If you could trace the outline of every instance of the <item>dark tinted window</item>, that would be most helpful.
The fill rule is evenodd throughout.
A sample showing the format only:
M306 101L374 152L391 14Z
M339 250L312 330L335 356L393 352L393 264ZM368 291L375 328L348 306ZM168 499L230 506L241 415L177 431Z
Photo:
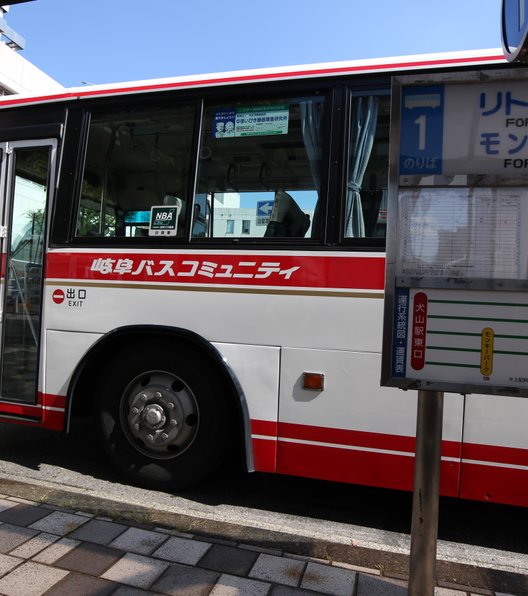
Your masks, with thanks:
M194 106L178 106L167 109L149 109L93 115L90 125L86 160L75 234L79 237L131 237L148 235L151 210L152 206L176 206L172 213L177 218L175 234L180 237L184 235L184 225L190 193L190 170L193 160L192 152L193 140Z

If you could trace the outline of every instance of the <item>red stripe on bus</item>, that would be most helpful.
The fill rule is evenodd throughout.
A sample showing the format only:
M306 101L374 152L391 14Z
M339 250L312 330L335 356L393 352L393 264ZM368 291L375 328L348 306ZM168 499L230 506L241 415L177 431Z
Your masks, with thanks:
M0 402L0 417L5 416L19 417L22 419L9 418L9 422L19 423L25 425L37 426L53 430L63 430L65 417L66 397L61 395L49 394L38 392L36 404L14 403L10 403ZM47 408L58 408L51 410ZM34 420L27 420L28 418Z
M51 430L60 431L64 430L65 415L64 411L48 410L44 409L42 413L42 427Z
M277 442L272 440L265 440L257 438L253 438L252 441L253 455L253 459L255 471L267 473L274 473L278 470L276 468L277 458Z
M413 487L414 465L414 458L400 455L365 451L359 451L279 441L278 449L277 472L290 475L328 480L410 491ZM448 496L457 496L460 467L458 462L443 462L441 464L441 494Z
M385 270L385 257L281 255L254 254L184 253L133 253L124 252L101 253L49 252L47 262L47 279L138 282L213 285L241 285L275 287L300 287L344 289L382 290L384 286Z
M410 69L427 67L448 66L494 62L504 62L504 55L493 55L489 56L462 57L446 59L427 59L389 63L369 64L299 69L280 72L236 74L192 80L171 81L154 83L138 83L112 88L79 90L24 98L3 99L0 106L9 106L50 101L77 100L86 98L110 95L160 91L183 88L206 87L213 85L249 83L262 81L292 79L303 77L310 77L368 73L384 71L396 71L400 69Z
M513 468L462 463L461 476L460 498L494 502L505 504L528 507L528 471Z
M17 416L22 416L32 418L39 419L41 418L42 408L38 405L19 404L11 403L0 403L0 415L5 414Z
M471 460L485 462L492 462L513 465L528 466L528 449L478 444L464 443L462 447L462 459L467 460Z
M414 438L401 436L279 423L279 437L277 455L277 472L296 476L406 490L412 490L414 469ZM528 449L472 444L462 444L455 441L443 441L442 450L444 457L475 459L483 463L473 463L454 461L441 461L441 494L483 501L490 501L528 507L528 471L507 466L528 465ZM264 434L267 422L260 426L258 421L252 421L252 425ZM255 461L256 471L269 471L261 467L260 452ZM300 443L294 440L330 443L335 446ZM270 424L268 436L274 437L274 427ZM401 455L387 451L408 452L410 456ZM353 446L362 447L362 450L346 449ZM273 460L270 454L266 467ZM386 452L367 451L378 449ZM284 437L293 441L281 441ZM265 448L271 453L270 445ZM503 463L494 467L493 463Z
M39 391L38 398L38 402L45 407L64 408L66 407L66 397L62 395L49 394L41 393Z
M413 454L415 450L415 437L351 430L312 426L281 422L278 426L278 432L280 439L287 439L329 444L346 447L358 447L364 449L378 449L386 451L395 451ZM442 440L442 456L466 460L473 460L485 463L500 463L513 466L528 466L528 449L458 442ZM274 423L263 421L252 420L252 429L260 426L260 432L254 433L275 437ZM270 432L265 432L268 427Z
M276 438L277 434L278 425L276 421L251 420L251 431L253 435L261 435L269 437Z
M367 449L378 449L386 451L395 451L413 454L415 450L415 437L371 432L301 425L288 423L279 423L279 438L284 439L295 439L307 441ZM447 457L460 458L461 451L459 442L443 440L442 445L442 456Z

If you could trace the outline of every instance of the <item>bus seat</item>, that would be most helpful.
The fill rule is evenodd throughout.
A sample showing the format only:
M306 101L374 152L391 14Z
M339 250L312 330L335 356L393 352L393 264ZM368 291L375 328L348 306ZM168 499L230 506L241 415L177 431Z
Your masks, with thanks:
M304 237L310 226L310 216L302 211L293 198L287 193L283 191L276 191L275 195L273 208L270 219L263 237Z

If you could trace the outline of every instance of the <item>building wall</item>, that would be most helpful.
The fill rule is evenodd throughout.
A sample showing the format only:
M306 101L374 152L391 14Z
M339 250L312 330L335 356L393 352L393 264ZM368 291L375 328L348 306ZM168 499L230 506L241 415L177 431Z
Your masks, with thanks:
M4 43L0 43L0 95L11 94L19 94L50 93L63 90L63 86L27 60L18 52L12 49Z
M62 90L63 86L23 57L19 50L23 47L23 39L11 30L5 22L9 7L0 5L0 18L5 26L0 31L0 95L19 94L50 93ZM18 41L8 45L11 41L6 35L10 35ZM9 46L18 46L18 50Z

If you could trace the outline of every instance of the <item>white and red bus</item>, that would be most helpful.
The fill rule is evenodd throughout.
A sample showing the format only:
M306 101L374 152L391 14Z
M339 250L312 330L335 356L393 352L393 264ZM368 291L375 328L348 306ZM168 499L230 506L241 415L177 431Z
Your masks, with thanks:
M73 89L46 97L7 96L0 100L0 191L2 198L0 420L67 432L73 415L92 411L111 463L131 482L163 488L186 487L214 472L227 457L240 457L247 469L409 490L413 482L416 393L380 387L391 75L413 71L508 68L498 51L373 60L217 74ZM528 400L513 397L446 395L444 422L441 494L520 505L528 505Z

